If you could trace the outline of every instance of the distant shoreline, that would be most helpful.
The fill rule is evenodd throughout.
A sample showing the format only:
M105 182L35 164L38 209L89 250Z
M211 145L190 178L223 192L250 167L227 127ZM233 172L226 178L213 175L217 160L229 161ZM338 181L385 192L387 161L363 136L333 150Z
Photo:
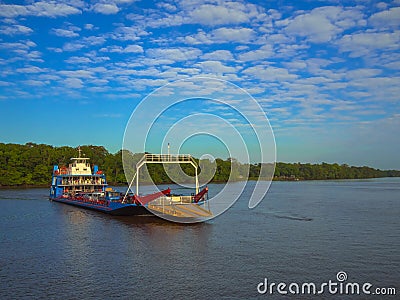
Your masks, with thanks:
M368 179L391 178L399 178L399 176L389 176L387 177L375 177L355 178L351 178L329 179L282 179L275 178L271 181L288 182L294 182L317 181L333 181L364 180ZM0 190L13 189L20 189L45 188L49 188L51 185L40 184L36 184L38 185L32 184L34 185L0 185ZM109 186L122 187L126 187L128 184L114 183L108 183ZM232 182L251 181L257 181L257 178L250 178L247 180L235 180ZM212 181L208 184L222 184L228 181ZM158 183L154 185L159 185L176 184L172 182L165 182L163 183ZM261 178L260 181L267 181ZM143 185L147 185L149 183L143 183Z
M207 174L207 168L213 164L216 172L210 177L214 183L227 182L230 178L236 181L240 181L247 178L251 180L269 178L273 174L273 181L327 180L338 179L358 179L392 177L400 177L400 170L384 170L376 169L366 166L359 167L335 163L286 163L282 162L270 163L242 163L234 158L217 158L213 161L205 159L201 160L193 158L200 167L200 179L202 165ZM49 145L29 143L24 145L0 143L0 188L40 188L49 186L55 165L60 166L67 166L70 162L70 158L76 156L78 150L69 146L55 147ZM143 157L143 153L132 153L127 150L121 150L114 154L110 153L102 146L86 145L79 148L85 157L90 158L90 162L94 165L98 165L100 170L107 175L107 181L111 183L126 185L126 180L124 170L123 155L133 165ZM158 184L169 184L171 178L161 164L153 164L148 167L148 172L154 182ZM189 176L194 176L194 171L191 165L185 164L180 166L183 172ZM178 172L174 178L179 182L183 182L186 176Z

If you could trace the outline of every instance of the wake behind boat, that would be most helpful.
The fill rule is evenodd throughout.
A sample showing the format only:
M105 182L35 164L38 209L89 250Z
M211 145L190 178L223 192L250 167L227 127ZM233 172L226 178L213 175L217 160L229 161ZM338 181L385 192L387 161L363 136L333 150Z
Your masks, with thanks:
M136 166L136 173L132 180L127 192L124 194L109 187L106 180L106 175L99 169L97 165L93 165L93 171L89 162L89 158L81 157L81 151L78 147L79 155L75 158L71 158L71 162L68 167L60 167L56 164L53 168L52 182L51 186L49 199L53 201L63 203L94 210L114 215L164 215L185 218L201 218L208 217L212 215L209 209L206 209L208 194L208 188L199 191L197 173L197 165L194 159L189 155L177 155L145 154ZM142 166L148 163L189 163L196 168L196 194L188 196L173 195L170 188L158 192L146 195L139 195L139 171ZM132 184L136 176L136 194L129 192Z

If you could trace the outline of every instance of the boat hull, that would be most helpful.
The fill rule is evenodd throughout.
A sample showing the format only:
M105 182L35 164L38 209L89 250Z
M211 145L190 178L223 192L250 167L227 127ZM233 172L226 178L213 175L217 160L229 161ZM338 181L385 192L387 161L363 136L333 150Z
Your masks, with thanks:
M151 212L144 207L142 206L135 205L131 205L131 206L122 207L117 209L115 209L108 213L111 215L120 216L155 216Z
M97 211L111 215L120 216L155 216L143 206L134 204L110 203L110 206L99 205L75 200L66 198L50 198L51 201L53 201L70 205L83 208L92 210Z

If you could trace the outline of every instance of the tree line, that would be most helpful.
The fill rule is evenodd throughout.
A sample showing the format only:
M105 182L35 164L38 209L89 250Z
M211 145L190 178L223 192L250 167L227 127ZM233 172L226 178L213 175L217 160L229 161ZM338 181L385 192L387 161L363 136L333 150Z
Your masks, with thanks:
M71 157L76 157L78 152L76 148L66 146L58 147L43 144L27 143L25 145L0 143L0 186L46 186L50 184L53 165L67 166ZM274 180L314 180L337 179L354 179L388 177L400 177L400 170L380 170L365 166L361 167L323 163L319 164L299 163L288 163L278 162L275 167ZM272 165L252 164L242 164L231 158L224 160L219 158L214 161L215 174L207 174L209 168L204 168L204 172L200 171L200 182L202 177L209 178L214 182L226 182L230 176L233 180L265 178L269 174L263 174L261 170L271 170ZM107 175L107 179L110 184L125 184L126 180L122 160L122 149L116 153L111 153L101 146L86 145L81 147L82 153L91 159L90 162L95 163ZM161 164L152 164L147 166L148 174L156 184L170 183L170 179ZM194 170L189 164L182 164L181 167L184 173L190 176L194 176ZM141 158L142 154L129 154L137 160ZM210 161L196 161L202 165L211 164Z

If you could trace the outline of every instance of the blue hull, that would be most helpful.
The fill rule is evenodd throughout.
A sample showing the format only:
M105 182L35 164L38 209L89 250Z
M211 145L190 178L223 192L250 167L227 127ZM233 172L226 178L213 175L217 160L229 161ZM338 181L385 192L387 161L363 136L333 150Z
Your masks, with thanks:
M153 214L143 206L134 204L125 204L117 202L111 202L109 206L98 205L85 202L78 201L65 198L49 198L53 201L62 203L93 210L105 213L112 215L121 216L131 216L135 215L151 216L155 215Z

